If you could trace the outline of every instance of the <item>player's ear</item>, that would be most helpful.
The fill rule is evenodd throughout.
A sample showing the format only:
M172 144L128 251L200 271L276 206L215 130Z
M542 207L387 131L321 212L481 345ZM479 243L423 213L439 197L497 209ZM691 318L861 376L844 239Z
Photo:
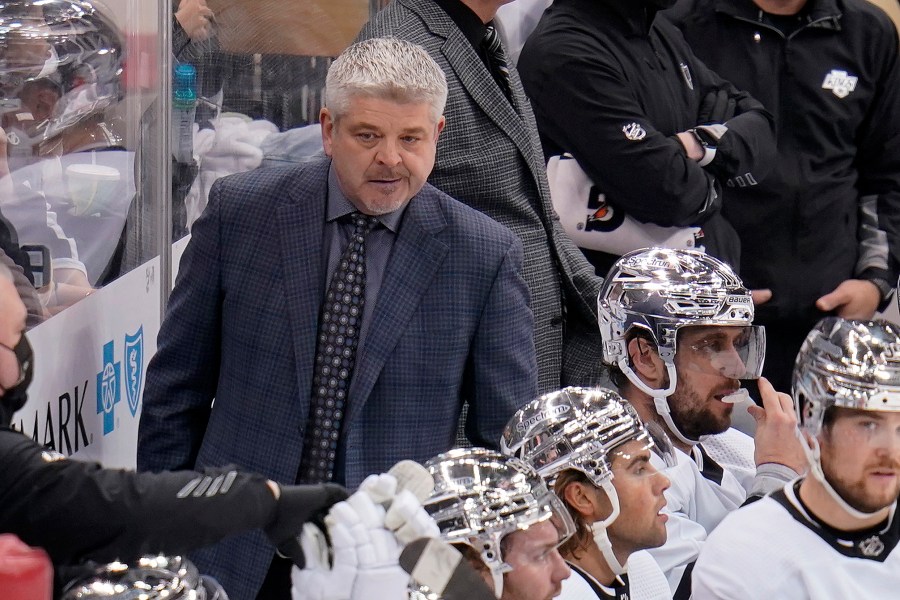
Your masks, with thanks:
M598 507L592 485L584 482L574 481L567 485L563 491L563 497L567 504L584 517L587 521L592 522Z
M665 366L654 345L645 338L638 336L631 339L628 343L628 352L633 371L651 388L658 389L664 386L666 374Z

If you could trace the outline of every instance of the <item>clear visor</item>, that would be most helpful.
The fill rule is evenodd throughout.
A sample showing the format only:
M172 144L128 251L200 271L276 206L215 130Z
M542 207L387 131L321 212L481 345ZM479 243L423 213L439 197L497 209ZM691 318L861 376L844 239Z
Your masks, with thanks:
M565 506L556 494L542 485L535 489L535 497L526 502L519 501L519 510L515 510L516 501L511 502L513 510L518 513L516 518L519 522L518 528L524 530L529 528L538 523L551 523L556 530L557 538L556 546L560 546L575 533L575 523Z
M764 328L760 326L709 326L699 325L682 327L678 331L677 339L676 364L679 369L686 369L704 374L717 375L733 379L758 379L762 372L766 349Z
M554 492L548 492L547 498L549 506L547 520L555 526L558 536L558 540L557 547L567 541L575 532L575 525L568 510Z
M528 462L541 474L549 473L557 471L561 461L568 457L573 455L575 451L569 439L561 436L552 436L548 434L535 435L535 440L530 443L537 447L528 449Z
M850 409L844 409L833 423L831 427L831 435L839 436L853 447L881 448L900 447L900 412Z
M613 481L621 482L628 480L644 479L655 476L660 471L651 462L652 454L657 453L662 457L666 468L674 466L675 455L671 445L660 453L660 447L652 439L642 438L628 441L618 446L609 453L609 459L613 475Z

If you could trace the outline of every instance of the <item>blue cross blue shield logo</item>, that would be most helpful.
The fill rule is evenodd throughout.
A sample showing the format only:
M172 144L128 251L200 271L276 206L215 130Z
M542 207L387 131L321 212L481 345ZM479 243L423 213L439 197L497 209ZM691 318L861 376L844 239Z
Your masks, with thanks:
M103 415L103 435L107 435L112 432L115 426L115 406L120 400L120 362L114 362L114 342L110 341L103 346L103 368L97 375L97 415Z
M137 409L141 398L143 379L143 330L142 325L135 334L125 336L125 365L124 369L126 395L132 416L136 416Z

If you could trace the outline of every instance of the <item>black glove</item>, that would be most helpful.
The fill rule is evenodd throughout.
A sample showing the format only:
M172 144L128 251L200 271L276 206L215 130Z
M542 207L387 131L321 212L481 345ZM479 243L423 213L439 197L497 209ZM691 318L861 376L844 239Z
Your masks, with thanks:
M289 558L302 567L304 561L298 538L304 524L311 521L321 523L331 506L347 498L349 493L341 485L330 483L313 485L280 486L281 494L276 505L276 515L264 531L282 556Z
M720 90L711 92L705 97L700 106L698 116L698 125L717 124L722 124L734 117L736 108L736 103L735 99L731 98L726 90Z

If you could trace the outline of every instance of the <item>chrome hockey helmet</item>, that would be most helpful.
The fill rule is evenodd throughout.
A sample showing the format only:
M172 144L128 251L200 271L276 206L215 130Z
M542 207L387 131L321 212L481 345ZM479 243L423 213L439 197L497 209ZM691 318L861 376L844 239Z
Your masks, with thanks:
M502 595L503 574L511 570L502 557L501 542L505 536L537 524L549 521L557 528L560 545L574 533L574 525L567 510L534 469L520 460L483 448L454 449L431 459L425 463L435 482L434 493L423 505L438 525L442 539L449 543L469 545L478 553L491 572L495 593L498 598Z
M115 562L99 566L91 573L78 578L66 585L61 596L62 600L97 600L102 599L131 600L139 598L143 600L228 600L228 596L218 583L200 575L193 563L182 556L143 556L130 564Z
M660 429L652 436L632 406L613 390L568 387L544 395L519 409L510 420L501 437L502 453L519 458L536 469L549 485L553 485L558 474L568 469L579 470L596 486L604 491L611 503L612 511L608 517L591 525L595 542L603 553L610 568L618 575L626 571L614 555L606 530L618 517L620 510L618 495L613 484L612 458L617 448L630 441L640 441L645 449L655 448L668 465L674 465L674 454L665 434Z
M843 319L838 317L825 317L806 336L796 359L792 380L792 392L802 433L802 445L809 461L812 475L820 481L832 497L851 515L861 519L870 516L849 506L837 493L826 479L822 467L818 440L828 409L835 407L863 410L900 412L900 326L885 320L860 321Z
M631 440L641 440L652 446L653 442L633 407L611 389L568 387L544 395L519 409L506 426L501 437L501 450L504 454L517 457L532 466L551 486L560 471L572 468L581 471L598 487L602 487L612 478L612 474L608 452L617 446Z
M765 333L762 327L752 325L754 308L750 292L727 264L700 251L680 249L650 248L635 251L622 256L609 271L598 297L599 324L603 341L603 359L605 363L617 366L636 387L654 398L657 410L675 435L687 443L697 442L684 437L671 421L665 399L673 393L677 384L675 361L679 332L682 328L697 326L730 326L743 328L741 337L733 347L740 361L725 357L731 348L717 359L715 348L709 348L709 364L732 379L754 379L761 375L765 352ZM638 332L643 332L655 346L667 369L668 385L663 389L652 389L632 370L628 353L628 342Z
M12 0L0 3L0 110L3 128L7 130L11 153L17 150L24 156L37 151L36 146L66 131L90 117L103 112L123 97L124 41L119 29L110 18L108 9L95 0ZM109 138L119 139L115 133L104 132L104 144L110 145Z

